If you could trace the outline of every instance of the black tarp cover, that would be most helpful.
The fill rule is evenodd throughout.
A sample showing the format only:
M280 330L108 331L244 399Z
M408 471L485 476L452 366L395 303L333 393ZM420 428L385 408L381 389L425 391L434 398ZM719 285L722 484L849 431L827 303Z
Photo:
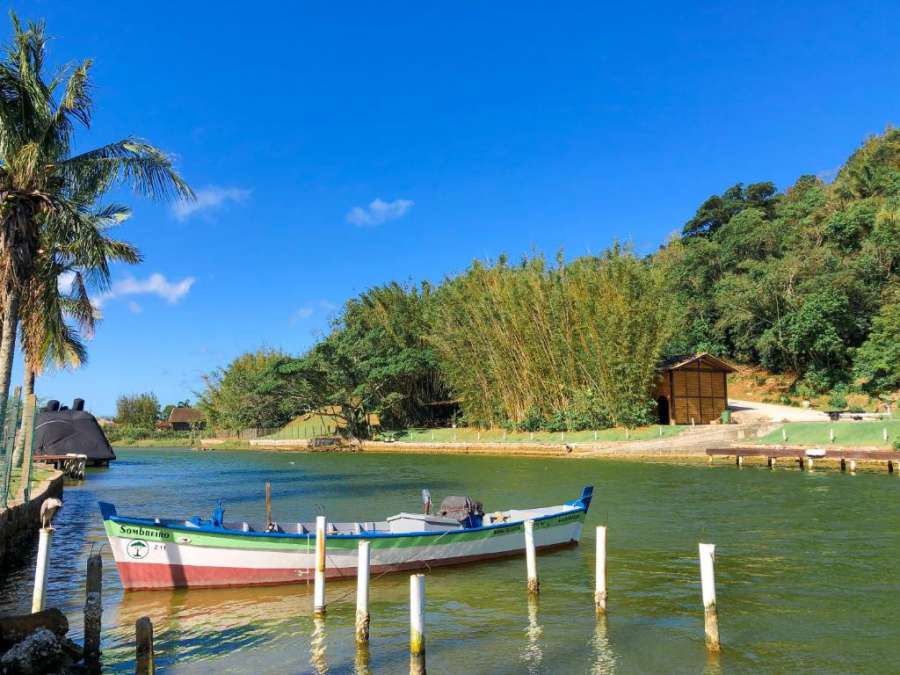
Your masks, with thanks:
M34 455L56 455L74 453L86 455L89 461L100 461L115 460L116 456L94 416L87 412L79 410L39 411L35 424Z

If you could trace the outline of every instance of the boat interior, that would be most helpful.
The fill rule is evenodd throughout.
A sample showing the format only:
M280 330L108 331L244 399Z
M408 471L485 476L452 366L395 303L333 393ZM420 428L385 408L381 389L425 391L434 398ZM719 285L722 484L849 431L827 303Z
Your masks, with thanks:
M401 513L381 521L326 522L326 535L392 534L414 532L434 532L460 530L535 519L578 509L578 504L564 504L550 507L527 509L514 509L483 514L479 522L468 527L464 520L425 514ZM222 522L221 529L240 532L263 532L306 535L315 534L315 522L278 523L274 522L267 526L263 524L244 522ZM183 527L203 527L211 525L209 521L198 517L184 521L168 521Z

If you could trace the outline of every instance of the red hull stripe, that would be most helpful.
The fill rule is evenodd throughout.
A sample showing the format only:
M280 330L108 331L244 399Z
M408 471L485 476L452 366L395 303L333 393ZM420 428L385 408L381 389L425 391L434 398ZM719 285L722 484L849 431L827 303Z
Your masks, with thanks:
M163 589L182 587L201 588L275 585L312 581L313 570L289 568L285 569L264 569L127 562L116 562L124 588L128 590ZM372 565L371 572L375 574L458 564L521 555L522 550L488 554L463 556L438 560L418 561L388 565ZM356 567L348 568L326 568L326 578L356 577ZM541 551L551 550L576 545L578 541L573 541L541 547Z

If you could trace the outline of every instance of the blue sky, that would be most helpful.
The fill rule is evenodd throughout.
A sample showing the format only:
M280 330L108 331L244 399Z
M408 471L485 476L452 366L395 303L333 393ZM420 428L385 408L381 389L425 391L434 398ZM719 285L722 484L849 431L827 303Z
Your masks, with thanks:
M247 350L266 345L300 353L312 343L344 300L370 286L392 279L435 281L464 269L472 259L564 250L568 257L599 251L617 237L648 253L689 218L702 200L738 181L773 180L782 188L803 173L831 174L864 138L898 119L900 61L895 40L900 10L896 3L680 3L253 3L80 3L12 2L20 17L45 18L53 36L50 63L93 57L96 112L91 130L79 136L84 149L134 133L177 156L177 166L201 198L189 208L129 199L135 214L117 233L140 247L146 260L138 267L115 268L113 290L102 298L103 321L90 345L90 364L75 372L52 373L38 380L38 395L66 400L80 394L97 413L112 413L119 394L153 390L164 403L188 397L201 387L201 375Z

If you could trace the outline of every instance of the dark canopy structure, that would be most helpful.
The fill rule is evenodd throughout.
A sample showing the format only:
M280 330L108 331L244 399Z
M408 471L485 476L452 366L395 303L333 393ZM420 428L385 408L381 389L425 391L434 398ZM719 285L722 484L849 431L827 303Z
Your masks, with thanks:
M76 399L73 404L73 409L60 408L58 401L50 401L44 409L39 412L35 421L34 444L34 455L63 455L68 453L85 454L90 464L106 463L117 458L102 429L93 415L83 410L84 400Z

